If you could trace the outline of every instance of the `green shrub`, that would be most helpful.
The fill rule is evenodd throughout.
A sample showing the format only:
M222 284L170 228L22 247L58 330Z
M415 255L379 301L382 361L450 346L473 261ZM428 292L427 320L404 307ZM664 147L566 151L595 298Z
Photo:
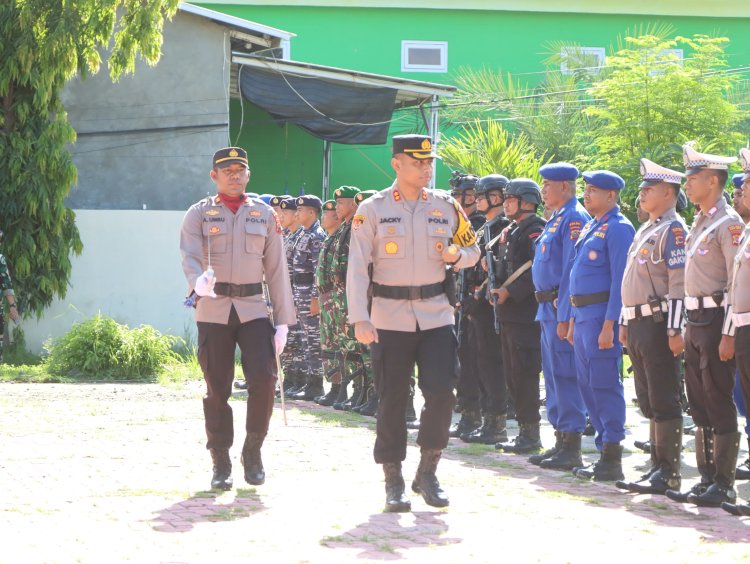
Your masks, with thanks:
M93 318L73 326L67 334L53 341L49 347L49 355L46 361L49 373L74 376L85 376L100 379L135 380L150 380L178 359L172 349L179 339L173 336L163 335L151 326L143 326L133 329L117 323L114 319L100 314Z

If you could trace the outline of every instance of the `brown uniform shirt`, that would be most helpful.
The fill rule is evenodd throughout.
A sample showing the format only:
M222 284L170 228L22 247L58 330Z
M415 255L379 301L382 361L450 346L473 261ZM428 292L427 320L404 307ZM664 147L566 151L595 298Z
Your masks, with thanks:
M239 284L267 282L274 313L274 324L279 325L293 325L296 320L280 225L273 209L258 199L247 198L234 215L221 201L219 195L200 200L188 210L183 220L180 241L183 269L191 292L194 287L196 280L209 266L209 245L210 258L217 282ZM196 309L196 321L227 324L232 305L242 323L255 319L269 316L264 297L260 294L241 298L232 298L224 296L199 298Z
M446 275L446 265L442 258L443 251L453 242L461 248L457 268L471 267L478 261L480 253L472 227L459 204L444 191L423 189L416 202L406 202L395 183L362 203L353 219L346 287L349 323L370 320L379 329L414 332L418 328L425 330L454 324L454 311L445 294L422 300L403 300L373 297L371 315L367 309L367 291L370 283L367 266L373 265L372 282L390 286L421 286L442 282Z
M682 300L685 294L684 287L685 245L686 229L684 221L671 209L655 221L649 221L640 227L629 250L622 286L622 296L623 306L628 307L646 304L651 297L657 297L661 300L668 299Z
M745 229L744 235L736 255L734 259L732 280L730 288L730 303L732 304L734 313L746 313L750 312L750 224Z
M685 296L696 297L710 296L717 292L726 292L731 274L740 239L745 226L740 216L722 198L710 209L698 213L686 241L685 292Z

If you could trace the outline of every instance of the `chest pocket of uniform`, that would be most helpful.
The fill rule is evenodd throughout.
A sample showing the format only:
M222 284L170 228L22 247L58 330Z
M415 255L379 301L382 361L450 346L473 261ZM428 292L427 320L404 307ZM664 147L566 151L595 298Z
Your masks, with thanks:
M552 246L553 238L549 233L545 233L537 240L534 255L534 260L537 261L544 262L549 260L552 252Z
M265 242L265 238L267 231L265 225L259 223L245 222L245 249L247 253L258 255L262 255L263 253Z
M591 266L600 266L604 264L606 260L605 240L603 238L599 237L594 234L582 249L585 263Z
M441 258L444 250L449 243L452 233L448 224L428 224L427 229L428 234L427 241L428 248L427 253L430 258Z
M393 259L404 258L405 254L406 238L404 225L399 224L382 224L378 226L378 242L377 257L385 259Z
M228 228L224 222L206 222L203 223L202 230L206 245L212 254L219 254L227 252L228 238Z

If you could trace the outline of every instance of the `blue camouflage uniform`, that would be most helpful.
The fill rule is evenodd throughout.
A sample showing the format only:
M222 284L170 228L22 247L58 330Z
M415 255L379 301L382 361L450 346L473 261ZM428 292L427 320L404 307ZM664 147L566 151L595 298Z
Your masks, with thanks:
M573 299L585 299L594 295L608 293L608 298L597 303L572 308L571 319L574 324L574 346L577 372L580 390L588 413L597 434L595 441L598 449L602 449L602 443L618 444L624 439L625 405L623 386L620 378L619 365L622 349L619 339L619 322L622 306L621 287L628 251L634 238L635 230L629 220L622 215L617 205L599 219L593 218L584 227L575 245L575 254L570 275L570 294ZM605 320L614 321L614 343L611 349L599 349L598 339ZM602 188L620 190L624 183L618 188L606 185ZM585 172L584 177L589 184L589 178Z
M583 433L586 423L586 412L577 379L573 346L566 340L557 336L557 323L569 321L572 315L569 297L570 270L575 252L575 245L583 226L592 218L574 196L551 216L536 244L535 257L532 268L532 275L539 304L536 319L541 325L542 364L545 386L547 418L556 431L568 433ZM562 162L543 166L539 172L543 178L556 181L574 181L578 176L578 170L573 166Z

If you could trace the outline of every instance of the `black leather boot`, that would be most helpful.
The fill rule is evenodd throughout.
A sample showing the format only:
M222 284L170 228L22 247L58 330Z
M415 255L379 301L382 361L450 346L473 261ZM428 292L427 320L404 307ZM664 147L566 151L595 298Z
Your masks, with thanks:
M341 384L339 390L338 396L336 397L332 406L335 410L343 410L343 405L347 402L348 398L348 387L352 380L352 376L343 376Z
M687 501L696 505L706 507L720 507L722 503L736 503L737 495L734 486L734 475L737 459L741 435L738 431L733 433L715 434L714 439L715 469L714 482L702 493L688 495Z
M464 434L470 433L479 428L482 423L482 418L479 410L464 410L458 422L452 425L449 431L449 437L457 438Z
M582 468L574 472L576 476L583 479L592 479L595 481L615 481L624 479L621 462L623 448L620 444L610 443L604 443L599 461L590 467Z
M582 433L568 432L562 433L562 447L557 453L548 458L543 459L538 466L544 469L567 470L572 470L583 465L581 447Z
M211 489L230 490L233 485L233 480L231 476L232 465L228 449L211 448L210 450L213 466L213 474L211 484Z
M535 465L539 466L542 460L549 458L558 453L562 449L563 439L563 434L561 431L555 430L555 445L541 453L530 456L527 460L531 463Z
M386 501L384 512L407 512L411 510L411 503L405 493L405 483L402 476L401 463L384 463L383 467L385 479Z
M506 425L506 417L497 415L485 415L483 423L481 427L469 433L460 435L461 440L468 443L491 445L504 442L508 440Z
M371 417L375 415L377 411L378 404L379 398L372 381L368 387L367 396L367 401L358 408L360 409L355 409L360 415L367 416Z
M359 404L359 401L363 392L362 376L358 374L354 377L353 382L353 389L351 397L342 404L334 404L334 409L338 409L346 411L351 411L355 406ZM336 406L340 405L340 407Z
M261 448L266 435L259 433L248 433L243 446L241 459L244 469L244 478L247 483L253 485L262 485L265 481L265 474L261 457Z
M509 442L503 442L495 444L495 448L507 452L517 454L528 454L537 452L542 449L542 444L540 440L540 426L538 422L531 424L527 424L521 423L519 427L519 435Z
M651 454L651 447L654 443L655 426L655 422L653 418L649 420L649 439L645 441L638 440L634 441L634 446L639 449L648 454Z
M683 492L673 489L666 490L665 494L668 498L678 502L687 502L689 496L696 496L705 493L712 484L716 472L713 458L714 446L713 431L709 428L696 426L694 430L695 438L695 447L696 459L698 470L701 476L700 482L692 486L690 490Z
M665 495L667 490L679 490L681 485L680 464L680 455L682 447L682 418L654 423L655 431L655 437L652 441L652 469L636 482L617 482L616 487L637 493Z
M748 456L746 460L738 465L735 471L735 480L750 480L750 436L747 440L748 444Z
M303 401L312 401L317 397L322 395L324 391L323 386L323 375L320 373L311 372L307 376L305 385L295 394L292 397L292 399Z
M428 449L422 448L420 461L415 478L412 484L412 490L416 493L421 494L425 502L429 505L435 507L447 507L449 504L449 500L445 493L441 488L438 480L436 476L436 471L441 455L441 450L437 449Z
M284 394L286 399L294 399L294 397L300 390L304 386L305 378L305 374L300 374L296 372L290 372L290 374L285 377L285 387Z
M332 384L330 389L329 389L328 393L315 399L315 403L322 406L327 407L332 406L338 396L340 392L341 384Z

